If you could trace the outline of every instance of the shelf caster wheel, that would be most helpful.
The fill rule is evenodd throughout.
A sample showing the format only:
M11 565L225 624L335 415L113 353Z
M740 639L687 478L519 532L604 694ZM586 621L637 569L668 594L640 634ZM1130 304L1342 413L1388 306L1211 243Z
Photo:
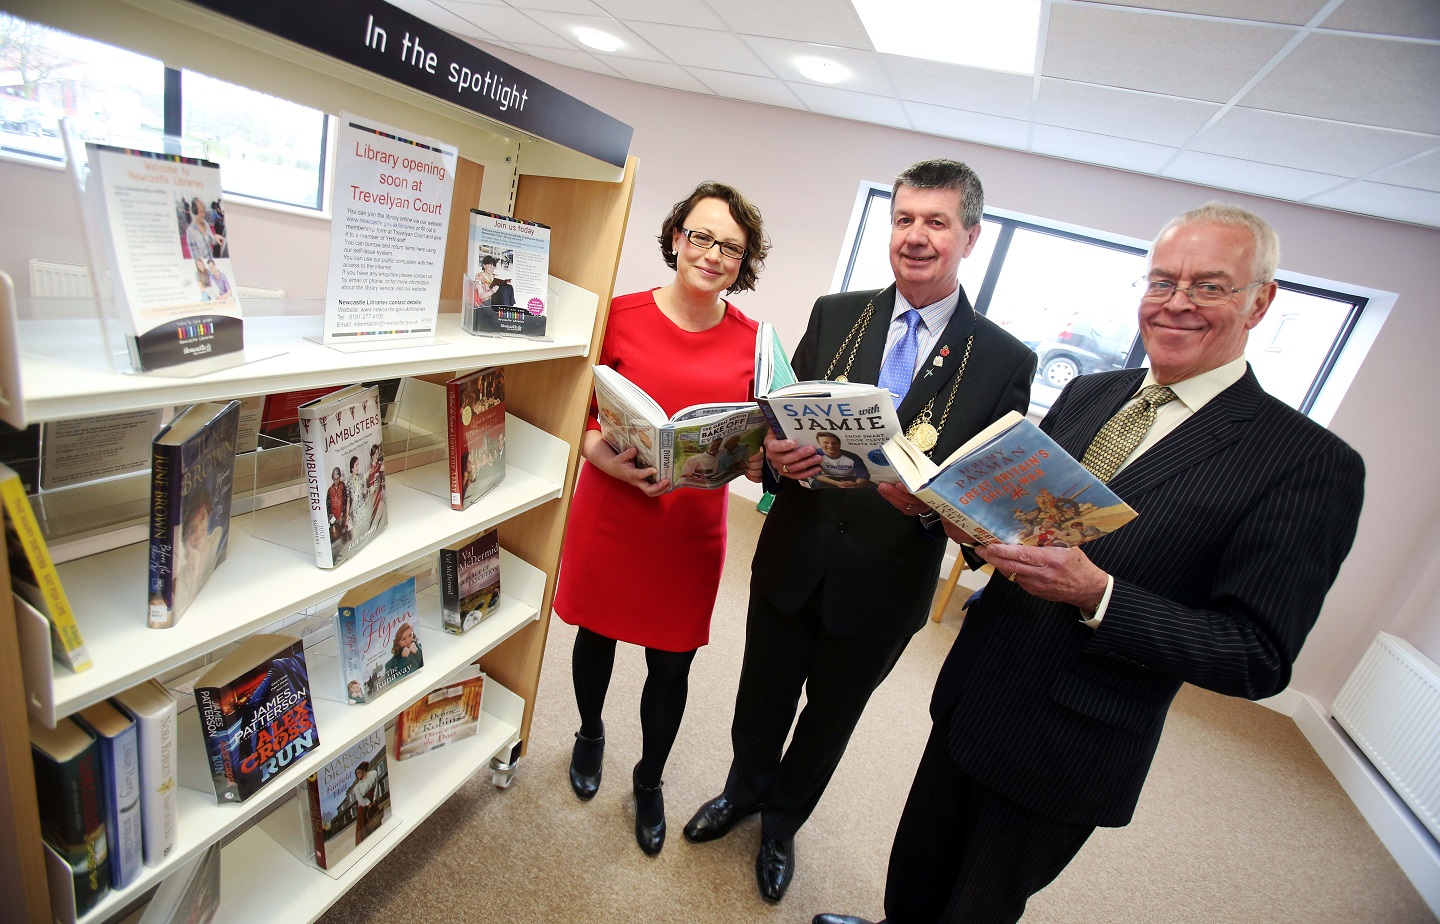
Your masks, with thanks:
M518 742L509 750L508 754L492 757L490 762L492 782L495 787L502 789L506 789L511 785L519 759L520 751L520 746Z

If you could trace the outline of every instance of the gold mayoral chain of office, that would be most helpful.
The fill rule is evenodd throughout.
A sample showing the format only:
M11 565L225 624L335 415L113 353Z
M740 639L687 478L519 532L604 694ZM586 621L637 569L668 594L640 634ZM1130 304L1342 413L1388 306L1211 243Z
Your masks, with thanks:
M947 400L938 425L932 424L935 395L931 398L907 428L905 435L909 441L928 455L938 443L939 434L945 426L967 366L975 336L974 310L972 306L972 330L965 347L959 367L953 379ZM825 379L844 383L849 381L848 377L861 341L874 315L874 304L870 300L840 346L825 373ZM831 378L835 368L848 346L849 352L845 366L840 375Z

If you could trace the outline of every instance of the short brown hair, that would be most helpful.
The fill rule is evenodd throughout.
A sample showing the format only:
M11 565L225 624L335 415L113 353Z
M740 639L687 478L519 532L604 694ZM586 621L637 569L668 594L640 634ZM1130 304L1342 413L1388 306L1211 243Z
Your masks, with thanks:
M771 245L764 232L763 220L759 209L732 187L713 181L706 181L699 184L689 196L675 203L663 223L658 239L662 255L668 268L675 269L678 262L672 244L674 233L682 228L682 223L699 202L708 198L720 199L727 204L731 217L745 230L747 239L746 255L742 258L735 282L726 290L727 294L753 290Z
M919 189L946 189L958 192L961 197L960 217L962 225L966 230L973 227L983 219L984 198L983 187L978 176L969 166L961 162L942 158L919 162L912 165L898 175L892 187L892 213L894 196L902 185Z

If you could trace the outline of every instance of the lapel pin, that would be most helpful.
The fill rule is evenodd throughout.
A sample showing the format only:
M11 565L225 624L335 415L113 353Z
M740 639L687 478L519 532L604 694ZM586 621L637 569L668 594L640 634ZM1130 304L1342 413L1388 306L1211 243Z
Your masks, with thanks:
M938 368L943 366L944 361L943 354L941 356L937 356L932 360L932 365Z
M938 354L942 357L948 357L950 351L948 345L942 345ZM937 361L937 365L939 364Z

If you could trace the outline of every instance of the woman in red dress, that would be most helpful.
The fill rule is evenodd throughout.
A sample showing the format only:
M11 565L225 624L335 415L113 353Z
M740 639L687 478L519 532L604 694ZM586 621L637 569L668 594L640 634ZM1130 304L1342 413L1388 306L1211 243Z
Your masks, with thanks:
M647 674L640 705L643 738L642 757L633 772L637 842L648 855L660 852L666 831L660 778L684 714L690 665L698 648L706 643L724 557L728 488L670 490L669 481L649 482L657 469L636 466L636 446L618 454L601 436L599 423L592 412L581 449L584 459L570 513L554 610L566 622L579 627L572 655L572 675L581 721L569 771L572 788L581 799L592 798L600 782L604 742L603 704L612 672L616 640L645 647ZM722 294L753 289L769 246L759 211L733 188L707 181L671 209L658 238L662 255L676 275L670 285L613 299L600 359L650 394L669 416L692 404L752 399L756 324L723 299ZM760 481L761 452L749 459L747 477ZM648 592L637 593L637 569L653 579Z

